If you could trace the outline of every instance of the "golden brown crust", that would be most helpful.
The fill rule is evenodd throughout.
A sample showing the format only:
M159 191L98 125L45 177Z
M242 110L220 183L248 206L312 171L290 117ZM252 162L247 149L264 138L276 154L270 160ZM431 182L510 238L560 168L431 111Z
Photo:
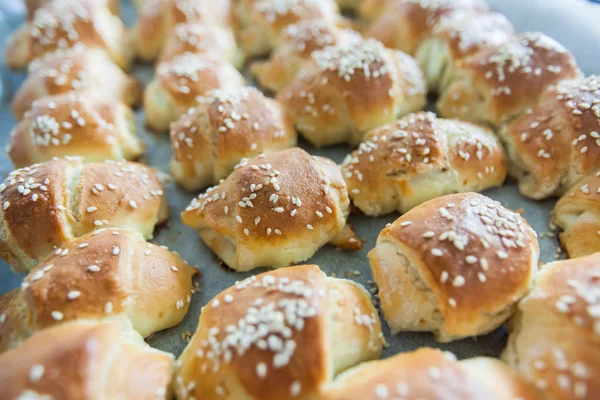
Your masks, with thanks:
M540 33L524 33L501 45L485 49L457 63L453 79L449 83L446 89L442 92L437 104L438 110L442 116L497 125L522 113L537 102L544 90L562 80L579 78L581 74L573 56L561 45L552 39Z
M101 228L114 227L136 231L150 239L155 225L166 220L168 212L162 184L155 170L140 164L125 162L110 162L85 164L78 158L55 160L11 172L0 186L0 199L2 206L0 213L2 245L2 256L14 270L27 271L63 243L82 235Z
M210 91L205 97L199 100L199 105L186 113L176 122L171 125L171 141L174 152L171 170L176 180L190 190L200 189L227 177L241 159L282 150L296 145L296 134L291 119L274 100L267 98L255 88L245 87L236 89Z
M393 121L397 118L421 109L425 104L426 89L423 76L415 61L404 53L386 49L377 41L369 40L352 45L334 46L312 53L312 62L278 96L278 100L283 104L294 119L297 129L314 145L321 146L339 143L350 143L355 144L361 141L366 131Z
M102 161L108 159L135 159L143 153L145 146L135 131L133 111L122 103L115 101L101 100L71 91L70 93L42 98L34 102L32 108L12 131L7 153L17 168L50 160L54 157L79 156L86 162Z
M536 385L547 399L562 399L567 398L589 400L594 399L600 389L600 301L598 286L600 282L600 252L589 256L546 264L536 278L536 283L532 291L519 303L519 312L510 325L511 330L508 347L502 356L508 361L527 379Z
M176 120L181 115L198 104L198 99L205 95L211 90L236 88L245 86L244 78L232 65L219 58L211 58L205 55L188 52L177 56L170 60L164 61L158 64L156 77L147 88L144 95L144 106L148 125L157 130L163 131L168 130L169 123Z
M180 359L181 365L176 378L176 391L180 399L202 398L207 399L312 399L340 368L344 369L359 362L377 357L381 349L380 328L375 309L363 289L350 282L327 278L315 264L288 268L251 277L217 295L202 311L197 331ZM339 352L341 347L335 341L352 345L354 355ZM345 326L345 335L332 337L332 330L341 333Z
M400 120L367 133L365 139L356 150L349 155L341 166L353 203L366 214L375 216L397 211L403 213L425 201L447 194L470 191L479 191L502 184L506 175L506 158L500 142L490 130L459 121L438 119L433 113L421 112L407 116Z
M136 79L125 74L122 70L112 63L105 53L97 49L88 49L81 46L49 53L29 64L27 80L16 94L12 102L13 111L19 120L31 107L34 101L43 97L68 93L72 91L85 92L87 96L93 96L105 100L120 100L127 105L134 106L138 103L141 97L141 85Z
M524 195L537 199L545 198L554 195L561 195L583 177L600 167L600 82L598 77L592 75L587 78L560 82L557 86L551 88L541 96L539 104L511 123L504 125L500 131L501 137L507 144L512 163L511 174L519 179L519 188Z
M380 286L379 293L383 310L394 331L405 329L421 330L417 321L396 321L397 314L405 300L397 291L400 284L393 276L400 273L402 266L395 263L384 250L387 243L396 248L396 252L407 259L421 283L433 292L436 309L441 313L440 327L424 330L439 330L442 340L485 333L494 329L504 322L517 302L527 291L537 267L539 249L535 233L519 215L503 207L497 202L475 192L444 196L427 202L405 214L383 230L378 239L376 248L369 255L375 280Z
M339 169L331 160L311 156L299 147L249 159L244 159L227 179L195 199L182 214L184 223L196 229L209 247L219 255L227 265L236 270L247 270L261 266L281 267L305 260L314 254L319 248L332 239L344 228L349 210L349 201L346 187Z
M364 363L344 373L328 386L322 398L326 400L341 400L362 399L366 400L393 399L413 400L434 398L438 400L449 400L453 399L472 400L488 399L493 400L512 400L516 399L541 400L535 390L500 362L492 359L478 358L457 362L453 355L429 348L422 348L413 352L397 355L389 359Z
M560 235L561 244L570 258L582 257L600 251L600 171L593 173L573 186L570 190L566 192L556 204L553 213L553 223L563 231Z
M261 60L253 62L250 66L250 71L257 79L261 86L276 92L282 89L294 79L304 65L310 62L312 52L322 50L326 47L334 45L349 45L361 40L361 35L350 29L341 28L322 20L306 20L285 28L282 34L281 43L271 55L269 60Z
M219 57L231 63L236 67L241 67L244 61L240 50L238 49L233 32L229 29L216 25L211 25L199 23L186 23L176 25L167 39L165 44L160 54L159 63L173 58L187 52L206 55L213 58Z
M230 29L233 15L231 0L221 0L217 1L211 0L137 0L138 17L137 22L133 30L133 35L138 54L144 61L150 61L158 57L165 44L177 25L182 24L204 24Z
M69 321L83 319L128 319L135 330L145 337L157 331L177 325L185 316L191 299L192 277L198 271L185 263L178 255L160 247L148 243L137 233L123 230L109 229L86 235L64 244L32 270L24 280L22 290L11 302L5 314L5 321L24 318L25 322L21 332L16 333L21 340L40 330ZM14 339L0 344L1 351L14 344ZM4 326L0 324L0 337L9 338Z
M238 40L242 48L248 56L252 57L266 54L279 46L284 29L289 26L307 20L321 20L332 26L342 21L335 0L286 0L282 1L276 0L239 0L236 7L236 15L240 28L238 32Z
M40 332L29 339L18 348L0 355L0 397L4 399L31 398L50 398L67 400L111 398L134 398L142 400L161 399L167 398L173 362L171 355L148 347L135 333L115 322L93 323L87 321L66 324Z
M414 54L420 44L432 35L433 30L437 27L441 18L453 12L460 10L476 14L490 10L483 0L400 0L398 1L389 1L380 13L378 18L374 20L367 31L366 36L379 40L387 47L401 50L409 54Z
M113 61L123 69L129 69L132 56L129 50L126 28L122 21L116 16L110 13L106 5L96 0L53 0L46 3L34 13L33 19L14 35L8 45L6 53L7 64L12 68L25 68L32 60L50 52L60 49L65 49L77 46L83 46L104 50Z

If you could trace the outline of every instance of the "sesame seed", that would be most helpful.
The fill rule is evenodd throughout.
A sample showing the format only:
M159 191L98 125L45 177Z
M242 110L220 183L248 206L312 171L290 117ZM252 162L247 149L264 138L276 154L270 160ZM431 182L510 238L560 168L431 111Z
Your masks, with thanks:
M298 396L300 394L301 390L301 383L298 381L294 381L296 382L293 382L290 388L290 395L294 397Z
M226 303L231 303L233 300L233 296L230 294L226 294L224 297L225 304Z
M82 292L78 291L74 290L75 291L70 291L67 295L67 297L69 300L73 300L79 297L80 297L81 293Z
M425 232L422 236L425 238L431 238L435 237L435 233L432 231L429 231Z
M456 299L450 298L449 297L448 302L451 307L456 308L457 306L457 304L455 300Z
M31 383L35 383L39 381L43 376L45 372L45 369L43 365L39 364L34 364L31 368L29 372L29 380Z
M465 278L463 276L459 275L455 277L452 284L455 287L460 287L464 286L465 282Z
M128 200L130 201L128 203L130 207L136 209L138 206L136 202L132 200Z
M100 271L100 267L96 265L91 265L87 267L87 270L91 272L98 272Z
M97 207L93 206L88 207L86 210L88 213L92 213L96 211L97 209Z
M443 255L443 253L440 249L436 248L435 248L431 250L431 254L437 257L439 257Z
M401 226L402 227L406 227L412 224L412 221L404 221L400 224Z
M378 399L384 399L388 397L389 395L389 390L387 386L383 384L379 383L381 384L377 384L375 388L375 393Z
M120 248L118 246L114 246L112 250L112 255L115 255L113 256L119 255L120 251Z
M180 270L174 265L173 265L169 268L174 272L178 272Z
M105 306L104 310L106 314L111 314L113 310L113 306L112 302L107 302Z
M52 318L56 320L57 321L61 321L63 318L63 313L58 311L52 311L51 314Z
M261 362L256 365L256 372L258 377L262 379L266 376L267 372L267 367L265 363Z
M312 230L314 229L312 225L311 224L307 224L306 227L307 229Z

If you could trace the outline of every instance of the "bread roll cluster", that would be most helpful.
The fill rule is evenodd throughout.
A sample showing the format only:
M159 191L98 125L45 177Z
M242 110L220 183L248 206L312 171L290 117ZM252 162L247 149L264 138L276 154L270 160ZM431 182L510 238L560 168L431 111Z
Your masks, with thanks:
M568 49L538 31L517 34L509 21L478 0L137 0L137 24L128 33L119 16L119 2L114 0L27 0L27 22L10 38L6 58L10 68L28 68L28 77L11 104L19 121L11 133L7 152L16 169L0 185L0 255L14 271L27 273L21 288L0 297L0 399L251 399L259 400L426 399L505 400L596 399L600 374L600 252L600 181L600 84L595 76L584 77ZM265 266L277 269L242 279L203 305L195 334L176 363L169 354L149 348L142 339L180 323L190 307L195 269L170 250L147 242L168 216L162 173L135 162L146 148L136 131L132 108L142 100L148 129L168 133L172 147L171 174L187 191L203 190L180 215L229 269L242 272ZM425 348L377 362L385 342L379 317L368 291L352 281L326 276L317 265L301 265L328 243L345 250L361 250L364 244L347 221L353 207L370 218L396 212L404 214L383 229L367 255L383 315L392 334L409 331L431 332L440 343L486 334L509 322L509 341L502 362L484 357L458 361L452 354ZM478 192L502 185L508 175L516 179L522 194L536 200L561 195L552 216L570 260L540 266L537 236L524 217ZM297 132L315 148L343 144L353 147L341 165L297 148ZM138 81L127 73L134 59L156 63L154 78L143 91ZM249 86L240 71L248 59L248 71L274 99ZM436 114L424 111L428 94L436 95ZM342 15L342 10L356 15L354 21Z

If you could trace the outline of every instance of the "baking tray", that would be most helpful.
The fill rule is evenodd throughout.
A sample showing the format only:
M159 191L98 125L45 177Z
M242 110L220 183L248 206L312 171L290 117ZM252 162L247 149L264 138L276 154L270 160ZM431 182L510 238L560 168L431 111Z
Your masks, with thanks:
M188 334L194 334L202 307L214 296L237 281L266 270L260 269L247 273L238 273L221 266L217 258L200 240L193 230L183 225L179 215L197 193L189 193L169 182L166 187L169 203L170 216L168 224L158 229L152 241L178 251L187 262L201 269L200 292L194 295L187 316L179 326L155 334L146 341L154 347L179 355L185 347ZM572 51L586 74L600 73L597 57L600 52L600 28L597 24L600 16L600 6L579 0L489 0L490 5L510 19L518 31L539 30L555 38ZM349 219L359 237L365 240L364 250L357 252L345 252L326 246L307 262L320 266L325 273L354 280L374 292L377 290L371 281L367 253L374 247L378 234L385 225L395 220L399 215L371 218L354 213ZM382 358L424 346L431 346L454 352L460 358L476 356L499 356L506 344L507 333L504 327L484 336L443 344L437 343L429 333L403 333L392 336L382 318L385 336L390 346L383 350ZM558 240L548 229L549 216L555 200L536 202L522 198L514 183L509 181L504 187L484 192L512 210L522 209L524 215L539 235L542 262L554 261L558 255ZM143 111L137 110L138 130L148 145L146 154L141 161L168 173L171 150L168 135L153 134L145 129ZM25 77L23 73L9 72L2 64L2 81L0 111L0 143L6 145L10 131L15 123L10 110L10 99ZM14 0L0 0L0 37L5 37L23 21L24 12L22 3ZM350 149L344 146L316 150L300 139L300 146L312 154L328 157L340 163ZM0 261L0 294L19 286L23 276L14 276L5 264ZM153 74L152 66L137 66L134 74L145 83L149 82ZM124 20L129 24L136 19L130 3L126 0L123 7ZM3 155L0 159L0 173L3 177L13 169L10 161Z

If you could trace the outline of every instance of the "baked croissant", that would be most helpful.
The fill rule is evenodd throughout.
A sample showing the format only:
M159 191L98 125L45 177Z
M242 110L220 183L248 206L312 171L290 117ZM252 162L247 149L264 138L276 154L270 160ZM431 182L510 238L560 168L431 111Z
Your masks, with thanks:
M315 146L326 146L341 143L359 144L367 131L393 121L405 115L422 109L426 102L426 87L423 75L416 63L411 57L399 51L385 49L381 43L373 40L368 40L355 44L329 47L312 53L312 62L304 68L292 82L280 92L277 98L293 117L298 131Z
M342 22L335 0L238 0L235 9L239 27L238 36L238 42L246 54L250 57L265 55L280 45L283 32L287 26L308 20L321 20L330 25L335 25Z
M77 46L100 49L106 52L113 62L123 69L129 69L133 54L130 50L129 42L125 26L121 20L110 12L105 3L97 0L53 0L47 2L35 12L33 19L25 24L13 34L9 41L6 51L6 61L8 66L14 69L24 68L34 59L58 49L65 49Z
M137 105L141 97L142 90L139 82L134 78L126 74L108 58L103 50L95 49L88 49L81 46L62 50L57 50L31 62L28 69L28 77L16 94L12 102L13 111L19 120L31 107L33 102L43 97L73 92L86 92L86 97L94 97L100 100L109 101L119 100L129 106Z
M562 80L580 78L581 73L572 54L557 42L541 33L524 33L501 45L484 49L458 62L453 69L452 78L447 80L445 87L441 92L437 104L437 110L442 117L455 118L497 126L523 113L538 102L542 94L546 89Z
M561 195L587 174L595 172L600 166L600 80L595 75L588 78L564 81L546 91L540 98L539 103L518 118L503 125L498 133L505 144L510 160L510 173L518 179L521 193L528 197L540 199L556 195Z
M178 361L180 367L176 373L175 390L178 399L231 400L244 399L259 400L315 399L334 375L358 363L378 357L382 346L381 326L375 309L371 303L369 293L361 286L349 280L328 278L315 264L288 268L251 277L220 293L203 308L196 333Z
M166 61L187 52L199 55L205 55L212 58L221 58L239 68L243 65L244 58L242 52L238 47L233 32L229 29L216 25L210 25L198 23L177 24L168 37L160 54L158 62Z
M244 78L232 65L219 58L213 58L205 55L186 52L171 59L158 64L155 78L147 87L144 94L144 108L146 116L146 122L150 128L159 131L167 131L170 123L174 121L181 115L198 104L199 99L212 89L226 89L237 88L245 86Z
M145 242L140 234L126 230L108 229L82 236L57 248L55 252L46 258L25 277L21 288L7 294L8 301L3 301L4 310L0 310L4 323L0 325L0 352L17 345L35 332L70 321L82 319L103 320L107 319L128 320L134 329L146 338L153 333L179 324L186 314L191 300L192 278L198 271L187 265L178 255L161 247Z
M0 256L16 271L29 271L55 249L79 236L101 228L114 227L137 231L146 238L152 237L154 226L166 221L168 214L167 202L157 171L141 164L126 162L111 162L84 164L80 158L58 159L11 172L0 186L0 197L2 205L0 212Z
M474 54L483 49L493 47L508 42L514 35L514 28L507 18L501 14L492 12L483 12L475 13L471 10L459 10L441 15L431 30L431 36L423 40L416 49L415 57L425 75L430 89L437 92L442 91L452 80L456 63L470 55Z
M96 323L91 321L79 321L65 324L39 332L26 341L18 348L0 355L0 399L35 399L44 400L55 399L68 400L97 399L146 400L169 399L173 359L172 355L149 347L139 335L115 322Z
M422 112L409 115L398 121L369 132L357 150L347 156L342 165L342 170L353 204L367 215L376 216L396 211L403 213L428 200L447 194L482 190L502 185L506 176L507 162L502 145L491 130L464 122L437 118L433 113Z
M558 237L569 258L583 257L600 251L600 169L578 182L562 196L556 204L553 211L553 223L563 231Z
M600 275L600 252L585 257L550 263L544 266L537 275L534 286L530 292L519 304L519 310L509 325L509 333L508 345L502 356L518 373L537 387L546 399L572 399L591 400L596 399L600 386L600 291L599 287Z
M199 101L199 105L186 113L176 122L171 125L171 142L174 152L171 164L171 172L176 181L189 190L196 190L216 183L227 176L242 159L285 149L296 145L296 134L291 120L277 102L264 96L260 91L251 87L211 91Z
M384 229L378 237L376 248L369 253L373 278L378 285L382 310L393 334L402 331L432 331L439 341L445 342L465 337L485 334L501 326L515 311L517 301L527 293L538 266L539 249L536 234L522 217L484 196L473 192L444 196L424 203L408 212Z
M310 62L312 53L317 50L321 50L331 45L344 45L349 46L362 40L360 34L350 29L338 27L322 20L308 20L286 27L282 34L281 43L271 55L269 60L260 60L253 62L250 66L250 71L262 86L277 93L294 79L303 66Z
M34 101L31 110L25 114L23 120L16 125L11 133L7 153L16 168L50 160L55 157L80 156L86 162L102 161L108 159L120 160L125 159L132 160L144 153L145 145L137 134L133 111L124 104L114 100L101 100L83 93L71 93L46 97Z
M182 214L183 222L198 231L203 241L231 268L238 271L247 271L260 266L283 267L308 259L322 246L331 241L341 247L362 248L362 243L357 240L345 220L350 212L347 190L338 166L329 159L311 156L299 147L279 152L243 160L233 173L217 186L209 189L192 202Z
M151 61L158 57L168 38L178 24L208 24L212 26L217 25L231 30L233 15L231 0L135 0L138 13L138 19L131 33L137 53L142 60Z
M463 11L469 13L474 19L479 18L478 14L490 12L485 0L391 0L379 1L375 0L374 3L379 3L375 8L379 10L376 14L377 18L375 18L366 30L365 35L378 40L383 43L386 47L398 49L409 54L414 55L421 43L431 37L433 30L440 25L440 18L457 11Z

